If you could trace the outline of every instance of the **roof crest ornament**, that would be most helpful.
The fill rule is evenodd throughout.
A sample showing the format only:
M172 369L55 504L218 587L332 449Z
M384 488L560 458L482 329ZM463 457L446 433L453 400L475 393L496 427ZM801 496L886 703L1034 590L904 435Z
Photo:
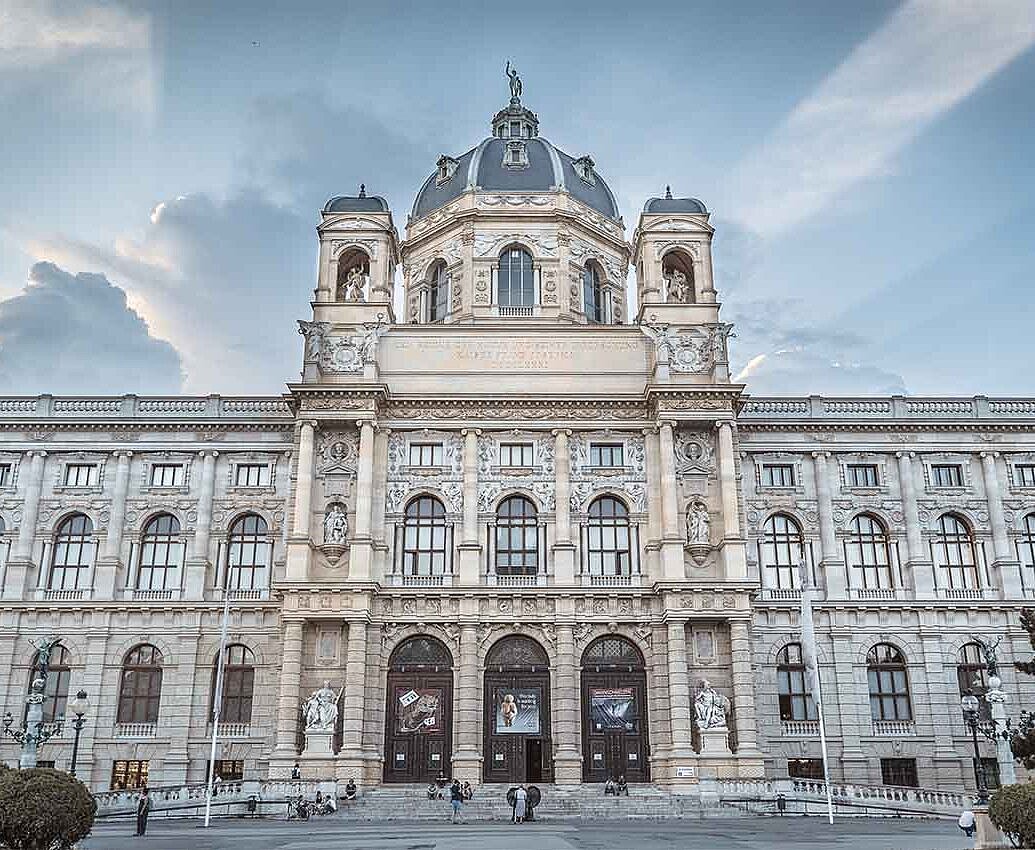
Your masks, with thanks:
M512 68L509 59L506 64L505 72L509 79L509 83L511 95L511 103L515 105L519 104L522 91L522 82L515 68Z

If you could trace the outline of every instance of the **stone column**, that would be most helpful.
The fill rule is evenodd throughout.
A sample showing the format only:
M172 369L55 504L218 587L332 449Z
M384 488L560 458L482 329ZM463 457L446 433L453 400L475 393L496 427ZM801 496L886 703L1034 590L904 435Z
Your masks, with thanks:
M95 566L94 592L96 599L114 599L118 573L122 567L121 558L130 467L132 452L118 452L114 455L117 461L108 527L103 551Z
M657 427L643 429L648 486L647 501L648 512L647 523L647 534L644 544L646 559L644 571L651 581L662 579L661 562L660 558L662 531L662 509L661 488L654 486L654 482L661 480L660 461L660 440Z
M555 782L559 784L579 784L582 780L582 760L579 743L579 677L576 670L576 652L572 623L561 623L556 627L556 686L553 698L555 749Z
M670 620L667 624L668 677L670 722L672 733L672 747L670 752L672 781L678 785L683 778L684 783L690 777L677 778L677 767L685 765L691 766L696 765L696 755L693 750L691 737L692 709L691 690L687 660L687 624L685 620Z
M662 546L661 550L662 576L666 581L683 581L686 576L683 546L679 517L680 511L676 483L673 422L663 421L659 425L659 441L660 455L659 459L662 513Z
M198 640L200 632L196 626L190 633L181 634L177 642L177 664L173 686L164 690L160 710L159 733L168 732L169 746L163 757L163 773L161 783L167 785L186 785L190 759L188 745L190 734L190 724L195 715L191 712L199 663L198 654ZM204 721L211 711L206 701L205 713L201 715L202 728L208 728Z
M299 538L308 538L311 532L312 498L315 422L303 421L300 426L297 470L295 488L295 498L292 535Z
M463 524L459 549L459 580L462 585L472 586L480 584L480 561L481 547L479 541L478 516L478 439L480 432L476 429L464 429L462 433L464 438L463 463Z
M721 545L726 580L744 580L747 576L747 564L745 546L741 531L738 488L734 442L734 424L727 419L716 422L718 437L718 464L723 513L723 537Z
M374 549L376 553L372 569L372 579L381 580L389 571L387 561L389 554L389 548L385 534L385 506L387 478L388 445L391 433L390 428L377 428L375 435L375 445L374 478L372 494L372 533Z
M459 665L454 713L456 734L456 749L453 755L453 775L477 785L481 779L482 756L480 747L482 727L479 716L479 700L480 686L478 672L478 644L477 627L475 623L463 623L460 628Z
M277 773L282 777L288 776L292 765L297 755L297 741L300 704L301 670L304 620L289 620L284 625L276 740L274 757L279 763Z
M997 463L998 453L982 452L981 455L985 490L993 536L994 563L994 574L998 576L1001 593L1005 599L1022 598L1024 593L1020 573L1020 564L1011 551L998 476Z
M363 741L364 703L366 675L367 629L365 622L349 621L348 626L346 657L346 668L345 691L342 706L342 747L339 757L347 774L360 776L364 775L363 753Z
M560 429L554 431L555 482L555 542L553 550L554 560L554 581L556 585L572 585L575 581L575 559L576 545L571 533L571 516L570 453L569 444L570 430Z
M30 461L26 482L25 495L17 536L8 559L3 591L3 599L14 600L23 598L27 588L28 575L34 566L32 550L35 542L45 463L46 452L37 451L28 453ZM42 562L39 566L39 577L37 583L41 586L46 586L46 581L42 574L46 567Z
M350 579L369 580L372 555L371 520L373 473L374 428L372 420L362 420L357 423L360 433L356 488L356 528L351 542L349 574Z
M761 753L758 749L754 686L751 658L751 624L749 619L730 620L732 682L735 708L735 723L738 747L736 755L738 760L752 762L740 766L740 777L761 778L764 773L764 766Z
M214 493L215 469L218 452L212 451L204 451L199 454L202 465L197 514L192 553L186 564L185 591L186 599L199 600L204 597L206 578L210 566L209 555Z
M845 570L845 562L838 547L834 526L828 463L829 452L813 452L815 482L820 529L821 557L820 567L825 579L825 591L827 598L845 599L847 584Z
M929 599L935 597L934 567L923 544L920 528L914 481L913 453L901 452L896 455L898 461L899 475L906 530L908 570L912 577L917 598Z

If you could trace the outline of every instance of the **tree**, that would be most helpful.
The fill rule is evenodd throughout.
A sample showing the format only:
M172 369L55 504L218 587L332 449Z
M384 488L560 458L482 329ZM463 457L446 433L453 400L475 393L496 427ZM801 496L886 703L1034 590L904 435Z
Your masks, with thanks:
M52 769L38 768L34 769L0 771L0 844L13 850L68 850L90 833L96 813L96 803L86 786L65 772Z
M1023 763L1028 770L1035 769L1035 716L1032 712L1022 711L1018 728L1011 741L1012 750L1015 758ZM1021 624L1028 633L1033 650L1035 650L1035 610L1026 608L1021 611ZM1016 670L1031 676L1035 676L1035 659L1024 662L1015 662Z
M1011 841L1015 847L1035 847L1035 784L1027 783L1005 786L994 793L989 806L989 816L992 821Z

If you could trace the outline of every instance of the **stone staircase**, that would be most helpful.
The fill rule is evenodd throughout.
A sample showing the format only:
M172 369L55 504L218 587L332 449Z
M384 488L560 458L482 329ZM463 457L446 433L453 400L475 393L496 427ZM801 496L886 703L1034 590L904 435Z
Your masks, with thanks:
M543 800L535 810L535 819L545 821L570 820L649 819L723 817L740 817L744 812L727 806L702 804L699 798L674 795L652 784L629 785L629 797L603 796L603 785L559 786L540 784ZM371 789L350 803L341 802L340 816L366 821L446 821L451 816L449 800L428 800L425 785L393 785ZM502 784L485 784L478 787L472 800L466 802L463 808L463 818L474 821L511 820L511 809L505 798L510 785Z

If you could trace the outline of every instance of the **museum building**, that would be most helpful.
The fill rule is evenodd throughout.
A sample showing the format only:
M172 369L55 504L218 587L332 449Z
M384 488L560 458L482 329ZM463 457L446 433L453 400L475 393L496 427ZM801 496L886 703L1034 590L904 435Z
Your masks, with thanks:
M354 778L363 786L428 782L441 772L476 782L592 783L619 776L691 793L701 777L746 778L821 775L817 711L805 683L799 615L802 577L816 585L815 621L833 778L855 783L973 788L975 766L958 699L986 687L980 640L996 641L1012 714L1034 693L1009 663L1031 655L1018 613L1035 593L1035 400L984 398L756 398L732 381L712 269L710 213L699 199L666 196L647 199L629 242L614 196L590 155L572 156L549 143L512 82L512 100L491 120L491 135L460 156L443 155L417 194L401 241L387 202L373 194L333 197L320 213L318 274L311 315L299 323L302 377L272 397L24 397L0 399L0 708L21 724L41 641L52 637L43 719L67 720L79 689L90 699L78 752L78 774L96 789L205 782L224 596L231 606L216 768L224 779L286 777L298 761L305 777ZM40 760L67 767L74 734L68 722L41 749ZM15 765L19 746L5 736L0 760ZM627 312L626 278L635 280L635 312Z

